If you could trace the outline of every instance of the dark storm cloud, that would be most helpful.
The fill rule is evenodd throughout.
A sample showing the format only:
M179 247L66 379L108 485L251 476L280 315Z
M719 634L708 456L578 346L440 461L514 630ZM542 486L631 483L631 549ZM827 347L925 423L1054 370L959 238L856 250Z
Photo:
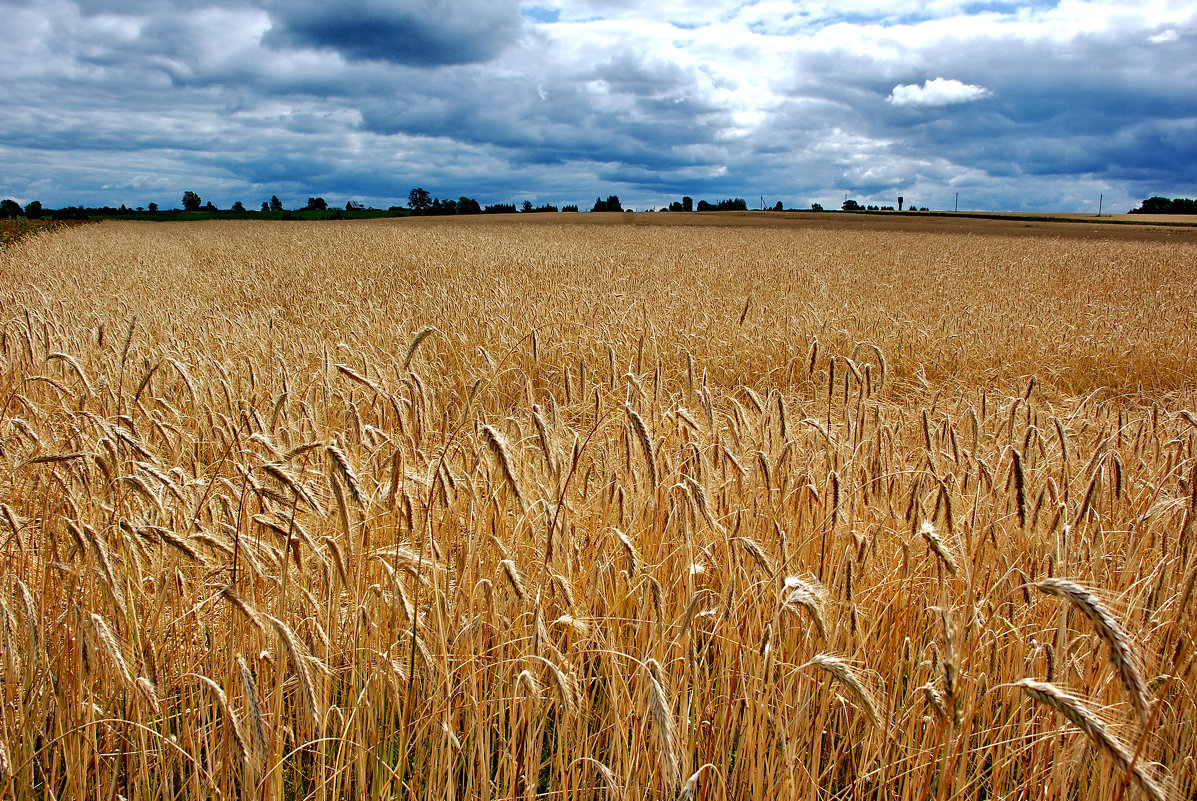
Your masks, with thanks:
M518 3L513 0L366 0L347 6L322 0L276 0L267 5L273 25L262 41L274 47L309 47L334 51L351 60L376 60L416 66L436 66L478 63L492 60L520 35L522 23Z

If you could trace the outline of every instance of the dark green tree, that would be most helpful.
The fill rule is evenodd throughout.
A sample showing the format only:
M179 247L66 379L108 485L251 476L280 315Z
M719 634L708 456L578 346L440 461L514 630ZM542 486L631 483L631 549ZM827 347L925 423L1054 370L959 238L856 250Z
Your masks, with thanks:
M408 206L417 214L421 214L431 206L432 199L428 191L421 188L414 188L409 192L408 201Z
M232 207L232 211L237 212L245 212L246 210L242 202L238 200L234 203Z
M623 209L619 198L615 195L610 195L605 201L600 198L596 198L596 201L592 211L597 212L609 211L616 212L621 212Z
M682 199L682 211L689 212L693 211L694 203L693 198L685 195Z
M193 212L197 211L201 208L202 200L200 196L194 192L189 190L184 192L182 199L182 203L184 210Z
M1161 196L1153 196L1143 201L1138 209L1133 209L1128 213L1165 214L1197 214L1197 200L1182 198L1169 199Z
M39 218L43 216L44 210L40 201L34 200L27 204L25 208L25 215L30 218Z
M323 197L309 197L306 205L305 210L323 211L327 210L327 203Z
M150 202L147 208L150 213L157 213L159 209L158 203L154 202Z
M274 212L280 212L284 210L283 204L276 194L272 196L269 202L269 211Z
M9 199L0 200L0 218L18 217L23 215L23 211L20 205L15 200Z
M842 205L842 211L857 211L866 210L858 202L853 199L846 199Z

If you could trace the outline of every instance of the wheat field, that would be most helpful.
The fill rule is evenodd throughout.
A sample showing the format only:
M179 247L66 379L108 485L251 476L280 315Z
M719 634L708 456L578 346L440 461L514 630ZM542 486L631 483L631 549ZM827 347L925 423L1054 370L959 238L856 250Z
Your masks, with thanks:
M341 223L107 223L36 235L0 252L0 798L251 799L1188 799L1197 793L1195 680L1197 461L1197 247L1186 243L805 228L523 223L509 219Z

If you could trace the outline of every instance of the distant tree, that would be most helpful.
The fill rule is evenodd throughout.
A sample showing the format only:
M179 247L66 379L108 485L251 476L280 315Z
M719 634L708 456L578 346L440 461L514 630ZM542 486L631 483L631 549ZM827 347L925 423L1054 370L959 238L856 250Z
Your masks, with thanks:
M219 209L210 201L203 206L203 210L207 212L215 212Z
M239 200L234 203L232 207L232 211L237 212L245 212L246 210L241 200Z
M674 201L668 206L668 211L673 212L679 212L683 211L683 204L679 201Z
M692 212L694 207L694 203L693 198L687 196L683 196L682 201L682 211L687 212Z
M26 216L30 218L40 218L43 214L43 207L40 201L34 200L27 204L24 211Z
M605 201L600 198L596 198L596 201L592 211L599 212L609 211L614 212L621 212L623 209L619 198L615 195L610 195Z
M260 212L270 212L270 207L269 202L263 201L261 205Z
M782 201L778 200L773 209L775 211L783 211L784 207Z
M865 209L858 202L853 199L846 199L841 207L843 211L860 211Z
M714 205L704 200L700 200L697 207L698 211L747 211L747 202L742 198L721 200Z
M0 218L18 217L23 215L22 207L15 200L9 199L5 199L0 202Z
M531 213L533 210L533 205L530 200L525 200L521 205L520 211L523 213Z
M1153 196L1143 201L1138 209L1133 209L1128 213L1157 214L1197 214L1197 200L1182 198L1169 199L1161 196Z
M818 212L824 211L824 207L819 203L815 202L811 204L811 210Z
M431 206L431 197L429 193L422 188L416 188L409 191L408 202L408 206L417 214L421 214Z
M148 211L151 213L156 213L160 210L158 204L154 202L150 202L148 205Z
M564 212L579 212L579 207L575 204L570 204L562 206L561 211Z
M201 197L193 191L188 190L183 193L182 200L182 204L185 211L198 211L202 203Z
M272 196L269 202L269 211L274 212L280 212L284 210L282 202L277 195L272 195Z
M478 214L482 213L482 209L477 200L462 195L457 202L457 214Z
M323 197L309 197L304 210L323 211L327 210L327 203Z
M514 204L507 204L499 203L486 206L483 213L491 214L516 213L516 208Z

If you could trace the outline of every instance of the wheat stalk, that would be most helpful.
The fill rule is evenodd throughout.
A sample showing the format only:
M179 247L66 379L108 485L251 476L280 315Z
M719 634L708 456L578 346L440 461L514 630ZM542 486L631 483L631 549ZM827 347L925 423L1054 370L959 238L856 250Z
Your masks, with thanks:
M1048 579L1034 584L1042 593L1066 599L1092 622L1098 634L1108 645L1112 660L1135 708L1141 716L1146 716L1150 703L1150 698L1135 655L1131 649L1131 641L1119 623L1103 604L1085 586L1063 579Z

